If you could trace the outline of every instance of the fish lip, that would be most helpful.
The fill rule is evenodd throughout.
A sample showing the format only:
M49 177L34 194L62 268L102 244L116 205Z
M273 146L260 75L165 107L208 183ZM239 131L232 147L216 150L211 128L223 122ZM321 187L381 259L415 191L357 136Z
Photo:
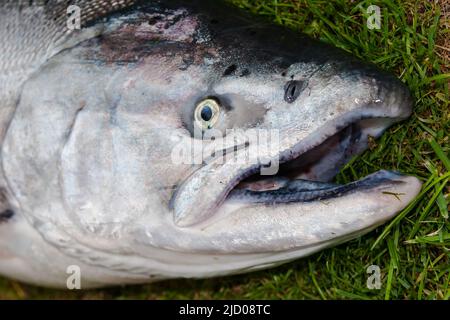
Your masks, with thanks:
M380 170L358 180L343 184L328 183L305 180L291 180L281 187L275 189L263 191L257 191L245 189L233 189L228 195L227 200L234 201L243 201L246 203L258 203L275 205L277 204L295 202L304 202L321 201L346 195L355 191L364 191L376 188L382 185L394 185L402 183L401 177L409 177L397 171Z

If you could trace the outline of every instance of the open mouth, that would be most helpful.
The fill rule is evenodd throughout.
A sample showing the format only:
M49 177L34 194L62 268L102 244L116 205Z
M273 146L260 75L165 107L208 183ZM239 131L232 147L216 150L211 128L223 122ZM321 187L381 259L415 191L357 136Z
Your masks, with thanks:
M401 119L395 115L364 116L360 113L351 115L352 119L338 119L335 123L330 123L297 144L279 154L279 169L275 175L261 175L261 166L256 164L244 165L224 162L225 164L210 162L194 172L175 192L170 204L174 214L174 221L177 226L184 227L196 224L209 219L217 213L224 201L229 204L238 203L239 207L252 204L274 205L282 203L301 203L340 197L363 190L368 191L383 188L390 188L405 180L400 174L382 170L356 181L343 185L338 185L330 182L345 164L353 157L367 149L369 137L377 138L393 123Z
M292 202L321 200L342 195L353 190L373 187L383 182L389 181L399 174L386 171L380 171L364 178L344 185L340 185L330 182L340 170L344 166L355 156L367 149L369 137L378 137L393 121L389 118L370 118L351 123L300 155L281 164L276 175L270 176L263 176L257 173L241 181L229 194L227 199L242 200L252 203L262 203L271 204Z

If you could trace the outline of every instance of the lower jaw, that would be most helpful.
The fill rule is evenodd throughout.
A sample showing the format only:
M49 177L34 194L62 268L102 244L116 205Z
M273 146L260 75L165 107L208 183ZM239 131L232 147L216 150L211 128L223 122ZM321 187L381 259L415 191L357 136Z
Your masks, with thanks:
M352 192L370 189L382 184L390 184L394 185L400 183L397 179L403 175L399 173L385 170L381 170L362 179L344 185L340 185L331 183L312 181L299 179L283 181L282 185L278 179L274 180L272 188L263 190L253 190L249 188L237 188L230 192L227 200L237 201L241 201L249 203L255 203L274 204L294 202L307 202L325 200L342 196ZM266 181L267 185L270 185L270 181Z
M344 190L339 194L334 194L328 199L323 198L307 201L303 201L297 197L286 200L278 197L278 193L262 193L258 196L266 195L267 197L258 202L253 195L245 194L238 194L241 190L233 190L220 208L207 220L197 226L195 230L201 230L202 235L219 233L220 238L230 237L233 241L233 250L240 252L270 252L311 248L327 244L334 244L360 235L389 220L408 205L420 191L420 181L413 177L401 175L393 172L380 171L363 179ZM288 193L298 196L302 191Z

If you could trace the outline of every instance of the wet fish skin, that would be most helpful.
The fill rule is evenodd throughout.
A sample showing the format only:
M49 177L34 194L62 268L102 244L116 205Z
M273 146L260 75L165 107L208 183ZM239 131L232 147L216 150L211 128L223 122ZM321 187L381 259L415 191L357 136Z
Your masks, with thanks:
M6 195L1 203L15 214L0 226L0 274L24 281L54 287L66 287L68 266L80 266L82 288L129 283L140 283L176 277L207 277L245 272L269 267L304 256L363 234L389 219L407 205L419 191L420 183L416 178L383 171L339 190L345 191L324 200L300 201L305 195L298 185L312 191L316 182L301 184L296 178L320 181L330 180L342 164L366 148L368 135L378 136L392 123L406 118L411 112L412 100L405 86L394 77L339 50L278 26L273 26L216 1L143 1L125 11L111 13L106 21L91 18L82 30L63 36L56 46L51 36L44 49L17 68L5 69L12 64L1 64L2 83L9 83L9 89L0 91L0 97L8 97L1 119L3 124L2 161L3 176L0 181ZM266 177L264 184L275 186L279 190L265 191L251 179L240 187L253 189L263 201L255 202L251 194L240 195L236 184L260 170L259 162L240 163L212 160L199 164L173 163L173 151L199 141L194 135L194 111L198 102L208 97L219 99L222 117L215 128L225 134L228 129L236 129L236 139L249 130L278 130L281 149L277 155L281 165L306 167L295 178L290 167L288 176ZM204 142L207 150L234 149L225 139ZM282 202L279 196L288 185L294 186L292 195L297 201ZM2 17L11 13L2 7ZM88 2L79 1L82 10ZM327 191L335 187L325 184Z

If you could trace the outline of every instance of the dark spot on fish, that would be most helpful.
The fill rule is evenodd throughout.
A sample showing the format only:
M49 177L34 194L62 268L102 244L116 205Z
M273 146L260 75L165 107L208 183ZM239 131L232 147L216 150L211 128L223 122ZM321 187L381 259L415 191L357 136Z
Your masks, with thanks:
M288 72L284 71L280 74L284 77L288 74L286 73Z
M168 29L172 26L178 23L181 19L185 17L185 15L183 14L178 14L180 15L176 15L173 19L171 19L165 23L164 28L164 29Z
M179 67L180 68L178 69L183 71L188 69L194 62L194 60L192 56L188 56L183 58L182 63Z
M14 216L14 211L10 209L6 209L0 213L0 223L2 223L6 222Z
M0 223L3 223L13 217L14 213L14 211L10 209L10 206L7 198L6 191L4 188L0 188Z
M148 25L153 25L155 24L163 18L160 16L154 16L150 18L148 22L150 24Z
M291 80L286 83L285 88L284 100L289 103L293 102L297 99L304 87L304 83L303 81L295 80Z
M241 72L240 77L244 77L250 75L250 71L247 69L245 69Z
M236 71L237 67L235 64L231 64L233 65L228 66L225 70L223 74L224 78L226 76L228 76L232 74Z

